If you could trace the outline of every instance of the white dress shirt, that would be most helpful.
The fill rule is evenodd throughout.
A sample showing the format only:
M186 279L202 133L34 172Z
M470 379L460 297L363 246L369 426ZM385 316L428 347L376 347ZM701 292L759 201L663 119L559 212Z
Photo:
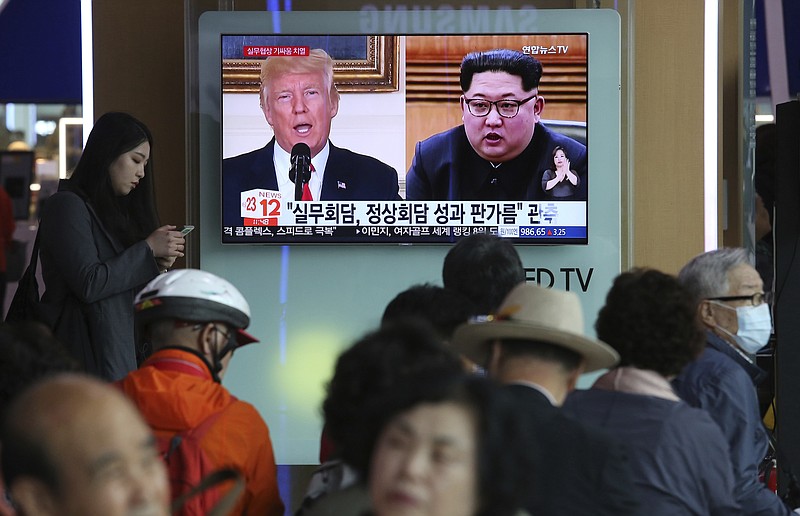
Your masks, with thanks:
M285 151L276 141L274 146L273 161L277 178L278 186L283 202L294 201L295 184L289 178L289 171L291 167L290 152ZM313 200L318 201L320 199L325 167L330 149L328 141L325 146L316 156L312 157L311 162L314 168L308 185L312 195Z

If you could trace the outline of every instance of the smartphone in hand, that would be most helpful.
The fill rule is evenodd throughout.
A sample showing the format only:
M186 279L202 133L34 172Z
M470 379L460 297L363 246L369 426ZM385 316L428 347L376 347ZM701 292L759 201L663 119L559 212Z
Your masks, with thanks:
M179 229L179 232L184 236L188 234L195 229L195 226L191 225L185 225Z

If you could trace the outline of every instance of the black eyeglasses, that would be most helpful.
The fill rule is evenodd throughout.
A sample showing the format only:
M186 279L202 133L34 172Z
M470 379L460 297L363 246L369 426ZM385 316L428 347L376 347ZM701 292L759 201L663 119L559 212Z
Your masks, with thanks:
M465 99L469 111L473 116L480 117L484 117L489 114L493 105L494 105L499 115L505 118L513 118L518 114L520 106L536 98L539 95L534 95L526 99L521 100L507 99L503 99L496 101L491 101L479 98L469 99Z
M233 334L234 333L227 328L225 328L229 330L226 332L221 329L215 324L214 326L213 324L213 329L220 333L223 337L226 342L230 341Z
M744 301L748 300L751 301L752 306L758 306L764 303L771 304L773 299L772 292L761 292L750 295L731 296L711 297L706 300L719 301Z

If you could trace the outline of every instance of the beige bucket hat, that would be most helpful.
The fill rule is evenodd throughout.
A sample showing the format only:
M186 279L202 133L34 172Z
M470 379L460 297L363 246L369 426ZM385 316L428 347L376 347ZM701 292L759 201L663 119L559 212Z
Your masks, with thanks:
M483 344L496 339L527 339L550 343L575 351L585 358L585 373L614 366L619 360L619 354L604 342L585 336L583 332L584 322L580 300L575 293L544 288L531 284L520 284L510 292L496 313L485 320L468 322L458 327L453 336L451 343L454 349L475 363L482 364L485 360L486 351Z

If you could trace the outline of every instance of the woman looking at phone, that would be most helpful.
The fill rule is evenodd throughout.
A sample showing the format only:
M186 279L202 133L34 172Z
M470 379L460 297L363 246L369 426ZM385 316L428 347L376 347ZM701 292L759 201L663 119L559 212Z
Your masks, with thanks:
M90 134L80 159L70 178L61 181L58 192L48 199L43 209L39 233L40 257L45 288L42 298L43 317L57 336L88 372L109 380L118 379L137 367L133 300L138 289L162 271L169 269L177 257L183 256L184 239L175 226L159 224L154 201L151 154L153 141L150 131L143 123L126 113L107 113L98 119Z

